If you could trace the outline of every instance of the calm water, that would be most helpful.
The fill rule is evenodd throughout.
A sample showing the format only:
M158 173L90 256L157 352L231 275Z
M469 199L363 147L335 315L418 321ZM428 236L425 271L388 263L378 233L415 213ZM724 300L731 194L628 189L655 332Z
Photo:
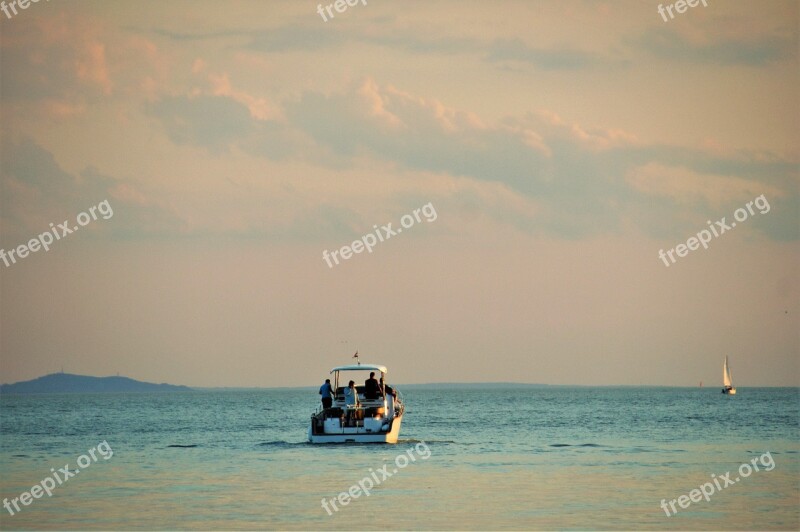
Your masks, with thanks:
M305 442L308 416L319 400L314 390L202 391L179 394L113 394L0 396L0 497L13 499L66 464L74 471L78 457L105 440L114 452L106 461L98 451L95 462L13 516L2 508L2 529L549 529L800 529L800 389L741 389L736 397L723 397L716 388L457 387L439 390L402 386L408 408L398 445L313 446ZM769 451L775 467L755 473L668 518L659 505L662 499L672 500L729 471L731 480L739 476L739 466ZM392 476L329 516L320 501L335 497L385 465ZM415 461L397 469L396 456L412 448Z

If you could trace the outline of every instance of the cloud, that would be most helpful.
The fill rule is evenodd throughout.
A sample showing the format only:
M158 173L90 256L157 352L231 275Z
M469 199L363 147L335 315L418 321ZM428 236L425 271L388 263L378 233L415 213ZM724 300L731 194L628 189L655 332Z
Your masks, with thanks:
M177 144L189 144L207 147L217 152L227 151L231 143L251 134L254 127L250 111L247 106L228 96L212 96L200 95L195 97L187 96L178 96L166 97L148 105L148 112L160 121L170 139Z
M390 87L383 89L370 79L344 93L325 95L308 91L297 103L287 103L285 113L292 123L313 137L317 142L343 157L365 154L394 161L408 168L504 182L520 190L531 191L536 188L538 179L534 170L549 154L548 148L534 132L523 128L503 125L487 126L474 114L449 108L440 102L411 95Z
M725 35L715 35L707 32L697 36L689 36L672 27L660 27L649 30L640 36L629 40L631 46L658 58L680 62L707 65L717 65L761 67L795 58L797 44L796 39L777 35L768 35L760 34L743 36Z
M574 70L600 66L607 63L595 54L568 48L539 48L528 45L521 39L497 39L488 47L487 62L498 63L506 61L516 61L530 64L541 70Z
M627 180L633 188L647 195L665 196L681 203L700 202L718 209L725 205L749 200L761 194L777 199L786 195L781 189L756 181L736 177L701 173L684 167L667 166L659 163L649 163L645 165L633 168L627 173Z
M124 237L171 233L176 234L181 232L184 224L174 213L167 203L152 199L135 183L105 175L90 165L78 175L73 175L63 170L50 152L27 137L15 142L4 136L0 149L0 186L1 194L0 239L2 246L12 246L46 229L50 222L57 223L67 219L73 219L79 213L107 199L114 210L114 224L93 224L89 229L96 234L111 234Z
M161 90L165 79L170 73L168 62L152 42L140 36L130 35L109 29L107 22L88 15L68 17L65 11L47 12L35 17L19 17L13 24L5 25L0 35L0 52L3 74L0 78L0 99L3 103L6 122L23 122L33 116L39 119L61 122L81 115L101 103L124 101L128 98L152 97Z
M443 56L466 55L501 67L509 62L525 63L541 70L574 70L613 66L614 62L598 54L563 45L533 46L520 39L480 39L472 37L438 36L421 36L409 28L397 28L384 19L381 31L375 31L368 26L361 25L355 26L343 24L322 26L301 24L261 30L237 32L213 32L194 34L186 34L164 31L155 32L160 36L179 41L188 40L214 40L231 37L243 37L248 40L245 49L257 52L272 54L292 52L315 52L340 50L349 45L357 44L384 48L416 55L438 55Z
M309 52L339 48L350 42L358 39L357 33L347 32L335 28L330 25L316 26L298 25L300 26L288 26L271 29L267 31L255 32L250 35L250 41L246 48L256 51L273 53L284 52Z
M695 210L700 218L731 207L746 196L767 193L791 207L798 198L791 185L797 174L797 163L768 153L722 153L701 148L642 143L634 134L618 129L570 123L551 112L541 111L487 123L474 113L452 108L445 103L380 84L369 78L340 91L326 94L310 90L293 99L275 103L235 87L227 74L208 74L204 61L194 61L194 74L203 76L209 87L194 90L187 96L167 96L148 106L150 114L158 119L174 144L200 146L217 155L235 147L252 156L274 160L293 160L333 170L351 169L356 161L365 158L406 171L428 173L499 184L534 201L536 216L512 217L518 227L575 238L634 227L654 235L682 234L694 221ZM791 225L791 214L771 217L781 222L770 229L776 237L785 223ZM783 237L791 237L793 231L782 231ZM258 232L271 231L259 225Z
M483 182L501 183L515 192L537 199L540 213L530 228L575 237L601 232L619 231L628 224L651 229L678 213L700 209L705 213L731 206L751 193L768 193L796 202L792 181L797 177L796 163L765 154L714 154L697 148L644 144L625 131L570 124L551 113L530 113L521 117L509 117L495 124L486 124L472 113L452 109L437 101L411 95L369 80L344 92L330 95L306 92L298 103L285 105L291 123L307 132L316 142L344 158L366 155L413 170L446 173L455 177L468 177ZM782 220L791 224L791 212ZM670 230L683 231L678 225Z
M111 93L113 85L110 75L105 45L98 29L66 18L62 15L57 17L21 17L11 25L5 25L0 40L4 74L0 78L0 91L5 102L13 101L50 100L70 104L96 100Z
M227 74L217 76L215 75L210 75L210 79L214 85L213 94L216 96L228 96L247 107L252 117L258 120L268 120L272 115L270 106L265 98L260 98L247 94L246 92L234 89Z

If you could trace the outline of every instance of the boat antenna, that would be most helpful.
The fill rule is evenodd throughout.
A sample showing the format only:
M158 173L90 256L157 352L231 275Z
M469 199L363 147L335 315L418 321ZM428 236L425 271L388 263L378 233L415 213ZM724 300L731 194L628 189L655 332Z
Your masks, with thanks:
M358 349L352 357L357 359L357 364L360 365L360 362L358 354Z

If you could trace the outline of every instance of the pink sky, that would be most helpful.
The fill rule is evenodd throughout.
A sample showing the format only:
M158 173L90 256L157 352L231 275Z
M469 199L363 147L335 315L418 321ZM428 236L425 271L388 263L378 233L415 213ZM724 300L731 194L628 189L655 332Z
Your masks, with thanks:
M0 246L6 252L107 199L115 212L8 267L0 261L0 382L15 382L58 371L201 386L288 386L316 384L358 348L364 361L388 365L391 381L404 383L502 381L574 384L718 385L724 356L729 356L736 386L800 385L798 129L798 8L796 2L713 2L664 23L654 3L637 1L367 2L324 22L313 4L290 1L39 2L10 19L0 13ZM439 215L330 269L322 252L339 248L430 202ZM657 252L671 249L762 194L771 206L666 268Z

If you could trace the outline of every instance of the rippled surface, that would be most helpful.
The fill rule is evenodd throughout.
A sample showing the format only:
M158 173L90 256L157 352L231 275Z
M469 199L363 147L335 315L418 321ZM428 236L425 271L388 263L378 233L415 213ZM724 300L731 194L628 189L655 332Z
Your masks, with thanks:
M438 390L409 386L402 388L408 408L398 446L305 444L308 416L319 400L314 390L202 391L179 394L149 394L0 396L0 497L12 499L67 463L74 470L78 456L105 440L115 452L109 460L99 459L76 476L13 516L2 508L2 529L421 529L800 529L800 389L741 389L736 397L724 397L714 388L461 387ZM659 505L662 499L674 499L731 470L770 451L775 469L757 472L668 518ZM422 440L429 446L430 458L416 460L329 517L321 499L331 499L384 465L397 470L395 459Z

